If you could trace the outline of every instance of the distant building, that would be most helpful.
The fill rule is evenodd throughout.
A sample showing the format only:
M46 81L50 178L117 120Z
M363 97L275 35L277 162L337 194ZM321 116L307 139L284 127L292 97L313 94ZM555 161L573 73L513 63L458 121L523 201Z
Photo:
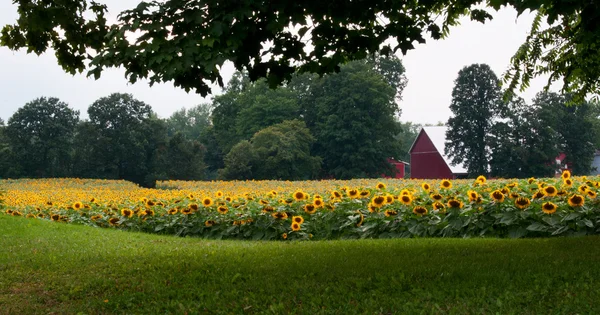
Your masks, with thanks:
M594 156L594 158L592 164L592 169L589 175L600 175L600 150L596 150Z
M394 172L392 176L386 175L382 175L383 178L404 178L405 174L405 167L410 164L406 162L393 159L394 158L388 158L388 163L390 163L394 168Z
M411 171L410 177L417 179L450 179L463 178L467 176L467 170L462 164L452 165L451 161L445 153L445 146L447 126L432 126L430 127L423 127L409 150L411 159L410 161Z

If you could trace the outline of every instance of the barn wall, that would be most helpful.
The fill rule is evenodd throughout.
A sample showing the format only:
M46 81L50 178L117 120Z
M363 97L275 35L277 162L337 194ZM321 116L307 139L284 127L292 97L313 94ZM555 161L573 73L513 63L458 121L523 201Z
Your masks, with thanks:
M424 179L453 179L454 177L450 169L425 132L421 131L414 144L411 150L411 178Z
M437 152L437 151L434 145L427 135L426 135L424 131L421 131L416 140L412 148L411 149L411 154L415 152Z
M446 164L441 155L437 152L421 153L411 153L411 178L422 179L453 179L454 177L450 169Z

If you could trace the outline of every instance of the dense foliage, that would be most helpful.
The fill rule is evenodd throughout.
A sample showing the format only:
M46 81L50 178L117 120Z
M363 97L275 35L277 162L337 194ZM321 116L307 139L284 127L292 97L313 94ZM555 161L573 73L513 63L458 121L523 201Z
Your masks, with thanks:
M446 152L454 164L464 163L467 170L473 177L481 174L487 174L488 162L488 150L486 146L486 136L489 132L495 120L504 109L504 104L501 100L501 91L497 77L487 64L475 64L463 68L459 71L452 94L452 100L450 106L453 115L448 121L448 129L446 135Z
M147 77L151 83L171 81L177 86L205 95L210 92L210 82L225 85L219 72L226 61L232 61L238 71L247 71L252 81L265 77L271 86L282 83L298 71L322 74L339 71L342 64L378 53L386 55L400 51L404 53L414 48L414 43L424 43L427 37L437 40L447 35L463 15L481 23L493 18L493 11L505 6L513 7L520 13L529 10L538 12L529 37L513 58L511 70L505 74L505 81L509 82L509 91L528 86L530 79L539 74L550 73L550 83L563 78L565 91L575 91L580 102L586 94L597 94L600 72L600 61L596 53L600 35L598 2L589 1L470 0L466 1L436 0L424 2L411 2L391 0L361 1L336 1L328 5L312 1L253 0L241 3L236 0L197 0L141 1L135 8L119 13L117 23L108 24L105 14L108 8L94 1L43 1L15 0L19 16L15 24L3 26L0 43L14 50L24 48L39 55L51 48L55 51L58 62L69 73L88 70L89 75L99 77L104 69L111 67L124 67L130 82ZM542 28L542 21L548 25Z
M298 75L286 86L271 90L263 79L253 83L246 73L239 72L234 75L224 92L211 102L176 111L167 119L159 119L149 105L136 99L132 95L116 93L99 99L88 108L88 120L79 121L78 114L57 99L40 98L20 109L2 129L0 140L7 154L4 161L0 161L0 177L68 177L124 179L151 187L157 179L183 179L192 180L221 178L228 179L292 179L377 177L390 172L389 158L407 157L399 148L412 140L410 135L403 136L401 125L397 120L400 112L398 101L407 82L401 60L394 57L377 56L345 65L340 73L318 77L310 75Z
M448 128L446 142L446 151L455 163L462 163L467 168L470 178L482 174L489 174L494 177L519 178L534 176L543 177L552 176L562 168L567 168L576 174L583 175L596 171L592 169L592 164L598 144L600 108L596 102L579 102L572 106L574 96L569 94L565 95L544 91L537 94L530 105L521 98L513 95L509 100L503 99L497 78L489 66L476 64L463 68L456 79L450 108L454 114L448 121ZM565 158L559 166L555 162L562 154Z
M269 240L363 238L438 237L542 237L568 235L600 234L600 200L597 196L600 185L597 178L572 177L568 171L559 178L487 181L483 175L474 180L428 182L396 180L310 181L301 182L261 181L237 182L164 182L159 185L170 190L141 189L125 182L78 180L31 180L3 181L6 191L6 206L3 212L10 215L135 231L223 239L264 239Z

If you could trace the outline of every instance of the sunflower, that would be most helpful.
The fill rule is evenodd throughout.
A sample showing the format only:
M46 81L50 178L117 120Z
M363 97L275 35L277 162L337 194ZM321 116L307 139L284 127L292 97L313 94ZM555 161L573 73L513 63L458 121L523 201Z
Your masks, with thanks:
M435 193L437 194L432 194L431 193L430 198L436 201L442 200L443 198L444 197L440 194L439 194Z
M145 209L147 210L142 211L141 215L144 216L154 216L155 214L154 210L150 209Z
M274 210L275 209L271 206L265 206L262 208L262 212L265 213L273 212Z
M370 191L361 191L360 194L361 198L364 198L370 196Z
M360 219L358 223L357 222L356 226L359 227L363 224L364 220L364 216L361 212L357 210L357 211L359 214Z
M589 188L587 185L582 185L578 187L578 191L583 194L585 194Z
M494 190L490 195L491 198L496 202L500 203L504 201L505 197L504 193L503 192L499 190Z
M269 201L261 199L259 202L260 204L264 205L268 205L269 203Z
M520 197L515 199L515 206L520 209L524 209L528 207L530 205L530 201L528 198Z
M213 200L209 197L204 197L202 201L202 205L205 207L209 207L213 205Z
M449 180L442 180L440 183L440 187L443 188L448 189L452 188L452 182Z
M410 190L406 189L403 189L402 191L401 189L400 196L406 195L410 195L412 194Z
M204 225L207 227L211 227L215 225L217 223L213 220L209 220L205 221Z
M546 196L551 197L553 197L557 195L558 190L553 186L547 186L542 189L542 190Z
M181 210L181 212L182 214L187 215L191 214L192 212L191 208L188 207Z
M569 179L571 178L571 174L569 170L564 170L561 175L561 178L564 180Z
M314 204L305 204L303 208L305 212L309 214L313 214L316 213L316 206L315 208Z
M353 198L355 198L359 196L359 191L356 189L352 189L347 191L348 197Z
M468 190L469 201L476 201L478 199L479 195L476 191L470 190L469 192Z
M221 191L217 191L215 194L216 197L219 198L223 197L224 193Z
M566 191L562 189L557 192L557 196L563 196L567 195L567 191Z
M390 204L394 202L395 200L393 195L389 195L389 194L385 196L386 200L386 204Z
M273 218L282 220L286 220L288 217L287 213L285 212L274 212L271 214Z
M432 208L435 210L443 210L441 211L445 210L445 207L443 203L439 202L438 203L437 201L432 204Z
M284 203L290 205L288 204L292 204L294 201L294 199L290 198L288 198L284 200Z
M25 217L30 218L36 218L36 216L37 215L30 213Z
M73 209L77 210L81 210L79 209L83 208L83 204L80 202L76 202L72 205Z
M576 194L576 195L571 196L568 200L568 204L572 207L579 207L584 205L584 197Z
M386 189L386 185L384 183L380 182L376 185L376 188L382 190Z
M133 216L133 211L131 209L123 208L125 209L121 209L121 212L122 216L127 217L128 217L128 218Z
M100 219L102 219L102 215L95 215L90 218L92 221L96 221Z
M306 198L306 194L304 192L297 190L299 191L294 192L293 197L296 201L298 201L302 200Z
M374 213L379 212L379 207L376 206L371 203L369 203L367 207L370 213Z
M9 209L5 210L5 213L8 214L12 214L13 212L13 210Z
M176 208L171 208L168 212L168 214L173 215L177 213L178 211L178 209Z
M371 201L371 204L378 208L381 207L386 204L387 200L386 201L386 197L382 196L375 196L377 197L373 197Z
M342 198L342 196L340 192L336 191L332 191L331 194L332 198Z
M431 187L428 183L424 182L426 183L422 183L421 186L421 187L424 191L429 192L429 191L431 188Z
M224 199L228 202L232 202L233 198L228 196L229 197L227 197Z
M301 216L293 216L292 219L293 222L300 224L304 223L304 218Z
M412 196L408 195L403 195L399 197L400 202L405 205L409 205L411 204L413 200Z
M424 215L428 213L428 211L425 207L419 206L415 206L413 210L413 213L420 216Z
M540 199L546 196L545 195L545 194L541 191L539 191L535 193L532 197L532 199Z
M41 213L40 213L36 216L39 218L45 218L45 215ZM100 218L103 216L99 215Z
M398 212L394 210L389 210L389 209L384 212L386 213L384 213L386 217L394 216L398 214Z
M18 211L15 211L11 214L14 216L22 216L22 213Z
M228 213L228 208L225 206L219 206L217 209L218 212L223 215Z
M120 218L112 217L108 220L108 222L109 224L114 226L117 225L118 225L119 219Z
M533 177L532 177L528 179L528 183L531 184L535 182L537 180Z
M313 200L313 204L316 208L320 208L323 207L324 203L322 199L318 198L316 198Z
M58 214L52 214L50 217L52 221L59 221L60 219L60 215ZM117 220L118 222L118 219Z
M551 202L547 202L542 204L542 211L547 214L551 214L555 213L557 209L557 205Z
M294 231L299 231L301 228L301 224L294 222L291 225L291 229Z
M588 190L587 192L587 196L592 199L596 198L597 197L597 193L591 190Z
M485 176L481 175L476 178L476 182L482 185L487 183L486 182L487 180Z
M451 199L447 202L447 206L450 208L459 208L459 209L463 207L464 205L462 201L455 199Z
M282 239L285 239L283 240L287 239L288 236L287 233L283 233L282 235Z
M151 200L147 200L145 204L146 204L146 206L150 207L155 205L155 203Z
M568 187L572 187L573 183L573 180L569 178L567 178L563 180L563 182L564 186Z

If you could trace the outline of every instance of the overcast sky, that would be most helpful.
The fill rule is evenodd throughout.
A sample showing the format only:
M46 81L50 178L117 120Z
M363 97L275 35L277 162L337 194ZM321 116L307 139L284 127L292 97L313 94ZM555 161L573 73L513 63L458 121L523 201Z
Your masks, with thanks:
M465 66L475 63L488 63L500 78L508 67L510 58L525 39L533 18L533 14L525 14L517 19L516 10L504 9L493 14L494 20L484 25L465 19L461 25L452 29L449 38L420 45L405 56L401 56L406 69L406 74L409 81L400 104L402 111L401 120L424 124L447 120L451 114L449 107L452 89L459 70ZM190 107L205 101L200 95L188 93L169 84L157 84L150 88L146 80L130 85L124 77L124 70L114 69L105 71L99 80L87 78L83 74L72 76L62 71L52 54L37 55L11 51L4 47L0 47L0 117L6 121L16 110L27 102L40 96L57 97L66 102L73 108L80 111L82 118L87 117L86 108L97 99L115 92L130 93L139 99L151 105L160 117L168 117L174 111L183 107ZM17 16L16 7L9 1L1 1L0 6L0 27L14 22ZM109 19L114 19L121 10L135 6L139 0L105 0L100 2L109 5ZM532 83L530 88L520 95L529 102L537 92L542 90L546 82L544 78L536 78ZM227 66L222 73L226 83L233 72L233 66Z

